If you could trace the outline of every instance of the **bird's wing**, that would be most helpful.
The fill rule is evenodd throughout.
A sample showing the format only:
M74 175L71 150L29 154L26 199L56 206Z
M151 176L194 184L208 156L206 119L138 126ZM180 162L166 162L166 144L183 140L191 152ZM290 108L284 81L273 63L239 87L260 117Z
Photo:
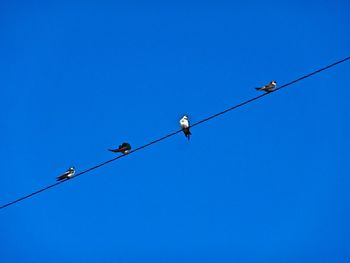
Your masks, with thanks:
M267 87L265 88L270 89L274 89L275 87L276 86L272 83L269 84L265 86Z
M60 181L66 178L67 178L66 174L62 174L64 175L59 175L61 176L57 177L57 181Z
M183 131L185 135L191 135L191 133L189 127L185 128L184 127Z

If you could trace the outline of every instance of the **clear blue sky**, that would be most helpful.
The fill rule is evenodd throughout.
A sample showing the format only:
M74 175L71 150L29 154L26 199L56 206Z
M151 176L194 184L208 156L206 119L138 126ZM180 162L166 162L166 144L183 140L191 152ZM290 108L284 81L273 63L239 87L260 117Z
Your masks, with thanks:
M53 183L58 175L72 165L81 171L116 156L106 150L128 140L134 148L178 129L178 119L186 112L193 122L259 94L254 88L275 79L282 84L350 55L350 5L348 1L240 1L176 1L172 2L88 1L5 1L0 2L0 79L1 95L0 112L1 204ZM349 83L350 61L192 129L193 136L189 142L181 134L0 211L0 261L4 263L41 262L243 262L319 262L350 262L350 190L349 164L350 132Z

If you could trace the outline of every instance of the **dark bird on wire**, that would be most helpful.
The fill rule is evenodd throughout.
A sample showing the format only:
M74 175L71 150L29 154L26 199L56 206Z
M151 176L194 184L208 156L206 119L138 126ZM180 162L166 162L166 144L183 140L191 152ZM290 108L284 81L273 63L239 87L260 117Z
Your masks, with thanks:
M124 154L128 154L129 153L131 149L131 145L129 143L125 142L120 145L119 146L117 149L107 149L112 152L117 152L115 153L119 152Z
M273 91L276 87L277 86L277 82L274 80L272 81L268 84L264 86L258 88L254 88L257 90L264 91L268 93Z
M190 123L187 115L184 115L180 120L180 125L187 139L189 140L191 135L190 128Z
M74 176L75 172L75 168L74 167L70 167L67 171L58 177L57 176L57 181L61 181L63 180L70 179Z

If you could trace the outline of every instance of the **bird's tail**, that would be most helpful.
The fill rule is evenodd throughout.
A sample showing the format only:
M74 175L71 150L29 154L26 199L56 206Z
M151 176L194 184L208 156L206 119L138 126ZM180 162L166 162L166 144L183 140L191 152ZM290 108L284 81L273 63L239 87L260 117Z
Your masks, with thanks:
M257 90L261 90L261 88L259 87L260 88L256 87L255 89Z
M117 152L121 152L121 150L119 149L108 149L108 151L115 152L116 153Z
M68 178L64 175L62 175L58 177L57 178L56 180L58 181L61 181L65 179L66 178Z
M184 131L184 133L187 139L190 140L190 137L192 134L189 129L190 128L185 128Z

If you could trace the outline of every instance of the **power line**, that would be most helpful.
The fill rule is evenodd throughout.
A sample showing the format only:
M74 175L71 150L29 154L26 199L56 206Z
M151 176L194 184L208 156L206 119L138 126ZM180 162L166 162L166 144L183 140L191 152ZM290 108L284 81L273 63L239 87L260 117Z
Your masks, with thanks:
M314 75L319 73L328 69L344 62L350 59L350 56L324 67L313 72L296 79L277 88L273 91L269 93L264 93L251 99L245 101L241 103L231 107L221 112L215 114L197 122L194 124L190 126L193 127L202 123L210 120L226 113L254 101L259 99L272 93L282 89Z
M201 124L233 110L259 99L272 93L287 87L307 78L326 70L344 62L350 59L350 56L343 59L303 76L281 86L273 91L269 93L264 93L260 95L255 97L233 106L218 113L214 114L191 125L193 127ZM2 209L24 200L45 191L49 189L57 186L67 181L66 179L65 181L60 181L40 189L36 191L15 200L5 204L0 207ZM133 153L141 150L150 146L173 136L183 131L180 129L148 143L137 148L129 152L128 156ZM72 179L82 175L99 168L107 164L117 160L128 155L121 155L114 158L87 169L81 172L76 174Z

